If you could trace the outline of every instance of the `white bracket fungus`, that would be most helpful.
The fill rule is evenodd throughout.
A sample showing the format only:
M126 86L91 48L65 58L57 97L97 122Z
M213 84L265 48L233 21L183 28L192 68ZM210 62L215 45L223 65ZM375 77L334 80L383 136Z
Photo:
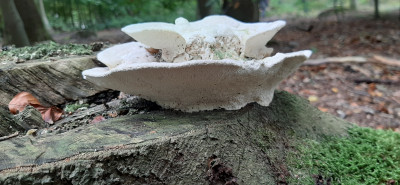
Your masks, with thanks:
M140 96L146 99L153 101L166 108L170 108L189 112L222 108L230 110L240 109L250 102L255 102L267 107L273 98L273 92L278 84L295 70L311 55L311 51L302 51L285 54L278 53L270 58L272 49L265 47L266 43L275 35L277 31L285 25L285 21L277 21L270 23L243 23L226 16L209 16L199 21L189 22L183 18L176 19L175 24L161 23L143 23L126 26L121 30L138 41L114 46L99 53L97 58L109 67L89 69L83 72L83 76L88 80L100 86L113 89Z

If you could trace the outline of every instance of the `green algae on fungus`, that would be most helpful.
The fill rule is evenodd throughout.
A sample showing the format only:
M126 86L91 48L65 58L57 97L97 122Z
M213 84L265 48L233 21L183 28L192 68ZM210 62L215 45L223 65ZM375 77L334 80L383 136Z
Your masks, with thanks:
M22 48L9 47L1 52L0 53L0 58L12 60L16 59L23 60L29 60L45 58L52 57L60 56L77 55L89 55L93 53L90 45L82 44L68 44L62 45L51 41L37 44L33 46L21 47Z
M330 179L331 184L375 184L400 183L400 134L392 131L376 130L369 128L355 127L349 129L349 136L341 138L327 138L323 141L319 142L315 141L309 141L303 145L299 145L298 151L292 155L292 162L288 165L292 174L292 178L289 184L311 184L316 182L311 176L322 176L326 180Z

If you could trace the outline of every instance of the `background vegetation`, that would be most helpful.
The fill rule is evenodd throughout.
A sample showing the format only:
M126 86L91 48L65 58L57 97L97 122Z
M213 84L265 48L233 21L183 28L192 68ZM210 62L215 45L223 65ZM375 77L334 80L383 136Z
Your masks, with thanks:
M91 30L99 30L111 28L121 27L128 24L150 21L159 21L172 22L178 17L184 17L191 21L197 19L197 0L98 0L43 0L44 5L47 17L54 30L65 31L88 29ZM320 0L316 1L306 0L269 0L269 5L266 9L265 17L300 16L306 16L311 17L316 16L321 12L325 11L334 7L334 2L338 1L335 5L350 9L350 4L351 0ZM400 3L398 0L379 0L380 11L399 9ZM223 13L221 8L222 4L222 0L207 0L206 5L211 9L210 14L219 14ZM357 9L363 11L372 11L374 7L374 0L355 0L357 3ZM0 25L0 31L4 29L3 20Z

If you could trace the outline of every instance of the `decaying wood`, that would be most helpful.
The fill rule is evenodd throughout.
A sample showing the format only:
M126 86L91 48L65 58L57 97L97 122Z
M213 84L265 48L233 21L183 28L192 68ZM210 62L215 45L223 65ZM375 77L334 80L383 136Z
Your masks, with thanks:
M19 64L0 64L0 83L2 84L0 87L0 105L6 106L13 97L20 92L25 91L29 92L39 99L40 103L44 106L50 106L64 103L67 100L74 100L96 94L104 89L97 86L83 79L81 73L83 70L95 67L97 66L92 60L94 56L84 56L82 57L72 57L53 61L49 60L43 61L44 60L31 61Z
M345 136L352 124L320 111L310 105L307 101L285 92L276 92L274 99L269 107L264 107L257 104L251 104L240 110L234 111L217 110L194 113L184 113L179 111L165 110L158 110L132 115L123 116L101 122L80 127L61 134L51 133L34 137L23 136L9 139L0 143L0 184L9 184L15 182L20 182L26 184L211 184L216 182L224 184L228 183L249 184L275 184L279 181L288 177L287 167L290 154L297 144L311 140L317 141L330 136ZM215 163L209 164L211 158Z

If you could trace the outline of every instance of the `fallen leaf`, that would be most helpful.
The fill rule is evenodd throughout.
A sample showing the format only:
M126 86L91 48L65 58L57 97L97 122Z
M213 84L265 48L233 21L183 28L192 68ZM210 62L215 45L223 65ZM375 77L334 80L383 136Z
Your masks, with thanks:
M16 114L24 110L27 105L40 105L39 101L31 94L28 92L20 92L10 101L8 106L10 111L12 114Z
M52 124L56 121L60 119L63 113L63 110L57 107L53 106L49 108L47 108L47 109L44 113L40 112L42 113L42 117L44 121L50 124Z
M378 109L379 111L384 113L389 114L389 112L386 106L385 102L380 102L378 105L377 111Z
M358 107L359 105L355 102L351 102L350 105L352 107Z
M376 84L375 83L372 83L368 84L368 94L370 94L372 96L376 96L375 92L376 88Z
M106 120L103 116L99 115L95 117L90 121L91 124L95 124L103 121Z
M328 108L320 107L318 107L319 110L323 112L328 112L330 110Z
M386 128L382 125L379 125L375 127L375 129L380 130L384 130Z
M312 95L308 97L308 99L310 102L314 102L318 101L318 97L313 95Z
M153 130L154 131L150 131L150 134L155 134L157 132Z
M9 105L9 109L12 114L16 114L19 112L23 111L27 105L31 105L32 106L40 112L42 116L42 119L46 122L52 124L56 121L60 119L63 113L63 111L57 107L54 106L50 107L46 107L42 106L38 100L31 94L28 92L22 92L18 94L10 101Z
M301 94L310 95L315 95L319 93L315 90L305 89L300 91Z
M331 89L334 93L338 93L339 92L338 88L335 87Z

